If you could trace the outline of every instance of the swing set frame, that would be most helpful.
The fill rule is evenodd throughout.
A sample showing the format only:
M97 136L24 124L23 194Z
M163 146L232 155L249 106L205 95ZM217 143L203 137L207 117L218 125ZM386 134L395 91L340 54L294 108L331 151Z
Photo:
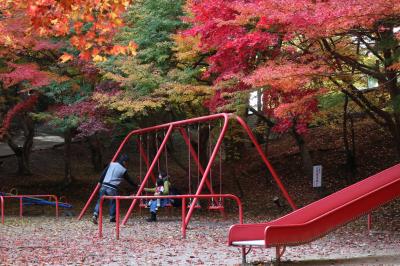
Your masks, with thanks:
M125 225L128 219L139 199L149 178L152 178L155 182L155 177L153 173L155 167L162 153L166 148L167 143L174 130L178 130L189 149L190 153L202 176L196 192L195 196L200 196L205 185L212 195L216 195L208 177L223 140L227 131L230 120L236 120L242 127L245 131L255 147L262 160L271 174L289 205L296 210L296 206L286 190L279 177L264 153L251 130L244 120L240 117L231 113L220 113L211 115L183 120L131 131L125 138L120 145L113 158L112 162L116 161L123 148L133 136L146 134L151 132L166 131L164 138L157 151L145 175L135 196L125 216L122 221L122 225ZM222 127L205 169L201 165L198 155L190 142L189 137L184 127L193 124L215 121L219 119L222 123ZM194 197L184 219L183 226L187 228L199 197ZM77 219L81 219L100 188L101 184L99 182L94 189ZM141 143L138 143L140 155L148 166L149 160ZM225 212L221 208L220 212Z

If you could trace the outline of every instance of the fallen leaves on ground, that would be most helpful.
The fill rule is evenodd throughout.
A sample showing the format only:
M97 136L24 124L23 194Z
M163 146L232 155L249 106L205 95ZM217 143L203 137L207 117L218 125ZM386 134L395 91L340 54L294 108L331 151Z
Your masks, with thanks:
M230 225L237 222L237 218L219 219L212 217L193 217L187 232L187 239L182 239L180 231L180 217L161 214L157 223L149 223L145 221L145 217L135 217L130 219L127 225L121 228L121 240L115 240L115 224L104 222L103 239L98 239L98 227L94 225L87 219L81 221L68 217L60 217L58 220L52 217L6 217L5 225L0 225L0 261L2 265L17 265L26 264L41 265L45 264L54 265L227 265L238 265L241 261L241 251L237 248L227 246L227 234ZM368 233L366 229L366 219L361 219L346 226L310 244L294 247L289 247L283 257L283 261L298 261L323 258L330 259L400 254L400 231L376 230ZM268 263L274 258L275 250L271 249L254 249L248 256L248 261L256 263L261 262Z

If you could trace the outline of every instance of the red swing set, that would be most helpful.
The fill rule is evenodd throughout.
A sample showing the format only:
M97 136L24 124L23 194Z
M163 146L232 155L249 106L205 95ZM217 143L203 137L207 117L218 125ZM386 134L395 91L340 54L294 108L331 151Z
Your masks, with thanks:
M192 160L197 167L197 175L198 179L196 192L192 195L198 196L202 194L204 186L206 186L211 195L215 194L212 182L212 168L218 155L219 163L219 183L220 195L222 192L222 169L221 165L222 157L221 145L229 124L229 120L236 120L243 128L247 133L254 146L280 189L284 197L292 208L296 209L295 205L274 169L263 152L255 137L250 129L243 119L234 114L226 113L222 113L168 123L160 125L131 131L124 139L113 157L112 161L116 161L120 153L131 139L136 137L136 141L140 155L140 186L136 194L136 197L132 202L122 222L123 226L126 223L135 206L138 202L143 207L143 202L140 198L150 177L155 184L155 176L153 172L156 166L160 169L160 159L164 151L165 157L166 171L168 171L168 165L167 142L171 137L174 130L179 132L188 148L188 159L189 165L188 169L189 183L189 194L182 196L191 196L192 192L191 168ZM209 153L209 157L205 169L201 165L199 157L200 123L208 123L209 131L209 143L207 148ZM156 153L150 164L149 149L149 139L146 140L146 150L143 146L143 135L148 135L151 133L157 134L156 139ZM189 202L187 214L183 222L185 227L189 224L191 216L196 208L199 208L198 197L193 197L193 200ZM215 197L211 197L211 205L207 208L217 210L224 214L224 208L222 198ZM100 188L100 184L98 183L81 212L78 219L81 219ZM198 131L197 134L197 151L192 145L191 140L194 134L191 133L190 126L197 126ZM211 123L220 121L220 130L219 135L211 136ZM142 180L142 161L145 163L147 170ZM158 143L158 132L164 131L161 144ZM211 140L214 137L218 137L213 147Z

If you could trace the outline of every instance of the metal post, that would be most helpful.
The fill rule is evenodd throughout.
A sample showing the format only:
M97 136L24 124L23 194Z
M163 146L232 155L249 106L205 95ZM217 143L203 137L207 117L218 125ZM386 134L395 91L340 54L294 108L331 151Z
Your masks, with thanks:
M116 225L117 237L119 240L120 230L119 220L120 212L120 200L145 199L154 199L158 198L163 199L169 198L178 199L182 199L182 216L181 220L182 220L181 228L182 238L186 238L186 234L187 224L185 223L186 213L186 199L191 198L208 198L208 199L216 197L227 198L233 199L237 203L239 212L239 223L243 225L243 209L242 204L240 200L237 196L230 194L207 194L205 195L179 195L157 196L104 196L100 199L99 208L99 215L102 214L99 218L99 238L103 237L102 236L102 221L103 205L103 201L106 199L112 200L113 199L117 200L118 207L116 207L117 211L116 218Z
M280 260L280 246L276 246L275 248L276 254L276 262L279 262Z
M102 224L103 210L102 206L103 207L104 198L102 197L100 198L99 207L99 215L98 219L99 229L99 238L102 238Z
M78 217L78 220L82 220L81 219L85 213L91 202L96 194L99 190L101 186L101 185L102 184L98 183L92 193L85 205L80 214Z
M241 249L242 253L242 265L246 265L246 256L247 252L246 254L246 249L243 245Z
M4 224L4 200L3 196L0 196L0 203L1 207L0 205L1 211L1 216L2 224Z
M282 192L284 196L294 211L297 208L293 201L289 195L277 174L265 155L257 141L254 135L248 126L241 117L237 116L235 116L237 120L245 130L250 138L262 159L265 164L269 170L275 181Z
M185 224L186 210L186 199L184 198L182 198L182 221L181 230L183 238L186 238L186 228Z
M23 215L23 201L21 196L19 196L20 202L19 200L20 210L20 216L22 219Z
M56 208L56 218L60 217L59 216L59 203L58 198L59 197L55 196Z
M118 240L119 238L120 226L119 222L120 218L120 199L118 198L114 199L116 200L116 236Z
M368 230L370 233L372 226L372 216L370 212L368 215L367 221L368 225Z

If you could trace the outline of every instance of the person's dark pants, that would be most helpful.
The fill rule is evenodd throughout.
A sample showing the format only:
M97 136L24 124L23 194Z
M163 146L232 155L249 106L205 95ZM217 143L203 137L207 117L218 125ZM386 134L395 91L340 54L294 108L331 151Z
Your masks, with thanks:
M98 217L99 211L100 200L102 196L117 196L117 190L115 189L104 186L103 185L100 189L99 193L99 197L96 205L94 211L94 216ZM116 201L114 200L107 200L110 201L109 206L109 211L110 219L114 219L116 215Z
M152 200L149 202L150 210L151 213L156 213L158 209L158 207L164 207L170 203L170 199L161 199L160 202L160 206L157 206L157 200Z

